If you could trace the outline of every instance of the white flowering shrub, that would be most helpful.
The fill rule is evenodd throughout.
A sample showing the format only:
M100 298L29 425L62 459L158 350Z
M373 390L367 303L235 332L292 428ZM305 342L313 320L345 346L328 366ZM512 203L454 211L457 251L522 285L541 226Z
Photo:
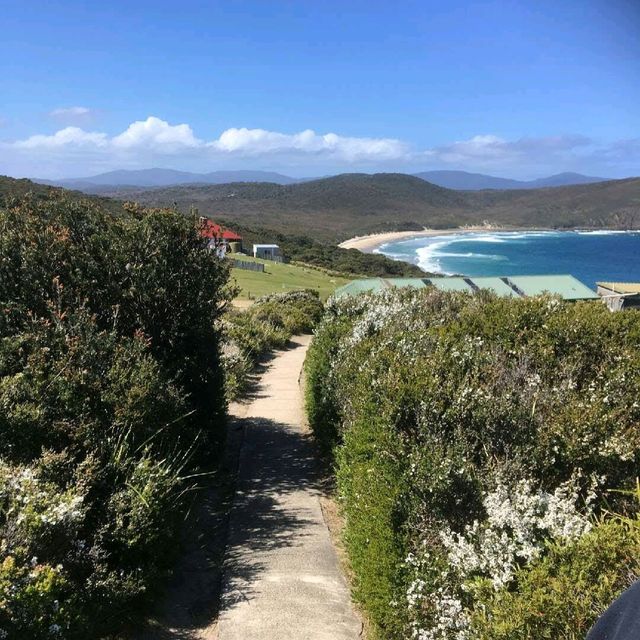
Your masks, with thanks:
M551 298L504 300L483 292L474 296L404 288L328 302L326 316L318 328L306 362L308 418L320 442L335 458L338 488L347 523L345 537L355 576L355 596L364 604L383 637L431 640L464 640L477 637L479 612L518 587L524 573L544 563L554 545L569 549L596 535L605 489L623 487L633 480L640 462L640 314L610 314L601 304L570 304ZM626 498L607 496L608 504L623 510L630 508ZM594 595L585 587L586 601ZM593 619L593 612L579 621Z
M574 540L591 530L592 505L588 503L580 509L578 486L574 480L566 481L551 493L541 490L534 490L530 480L521 480L514 488L501 484L483 496L484 518L466 525L463 533L455 533L445 528L440 535L451 567L465 580L471 576L480 575L489 578L496 589L503 587L509 583L518 564L536 559L543 550L546 540Z
M32 541L51 535L51 531L60 526L70 529L77 528L84 516L84 496L77 493L74 488L61 492L55 484L43 481L32 467L13 467L0 460L0 500L1 510L4 515L4 527L16 536L28 538ZM3 539L3 545L10 545L11 537Z
M64 575L64 568L60 565L54 566L39 562L35 556L30 559L24 559L11 555L5 555L0 565L0 637L9 640L15 638L65 638L64 631L69 628L70 618L65 608L60 603L69 596L69 584Z
M69 595L68 572L63 563L67 551L77 540L85 516L84 495L73 489L61 492L56 485L42 478L38 469L30 466L13 466L0 461L0 606L0 630L8 637L27 637L31 634L41 637L61 637L62 629L68 627L69 620L65 609L60 607L60 602ZM50 551L52 545L58 548L57 557L52 557ZM38 560L42 553L47 559Z
M428 592L426 582L422 576L426 560L410 554L405 563L414 570L414 576L406 590L407 604L413 613L412 630L415 637L430 640L465 640L469 637L470 616L462 602L468 602L477 582L489 582L496 591L508 586L512 581L517 570L543 555L549 540L565 543L579 539L592 529L594 491L590 492L582 503L577 476L562 484L551 493L534 489L530 480L521 480L513 488L501 483L483 496L484 517L466 525L462 533L456 533L445 527L440 532L446 566L432 583L442 583L435 591Z

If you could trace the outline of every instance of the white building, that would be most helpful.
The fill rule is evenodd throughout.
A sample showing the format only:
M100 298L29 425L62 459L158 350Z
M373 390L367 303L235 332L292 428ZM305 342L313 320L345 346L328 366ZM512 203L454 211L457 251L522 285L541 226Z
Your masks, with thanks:
M282 257L281 255L279 246L275 244L253 244L253 255L255 258L259 258L271 260L280 261Z

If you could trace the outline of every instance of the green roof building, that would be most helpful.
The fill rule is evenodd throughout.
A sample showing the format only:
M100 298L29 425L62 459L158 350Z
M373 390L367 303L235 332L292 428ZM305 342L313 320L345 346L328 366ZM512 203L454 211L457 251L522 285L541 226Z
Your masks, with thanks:
M486 288L501 297L532 297L546 293L559 296L566 300L586 300L599 299L597 294L571 275L543 275L539 276L470 277L453 277L403 278L376 278L355 280L337 289L334 293L334 297L350 296L365 292L378 291L396 287L425 288L431 285L442 291L460 291L473 293Z

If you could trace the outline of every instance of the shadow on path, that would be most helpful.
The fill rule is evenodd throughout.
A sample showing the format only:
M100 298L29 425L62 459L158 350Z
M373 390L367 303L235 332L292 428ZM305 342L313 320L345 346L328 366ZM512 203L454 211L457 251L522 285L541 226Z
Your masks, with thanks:
M165 599L157 605L161 614L144 631L132 637L138 640L341 640L357 638L362 626L351 606L348 588L341 573L320 505L326 480L312 436L305 427L298 379L310 337L298 337L258 368L246 399L234 406L222 468L205 493L205 498L186 524L186 551L176 570Z
M253 595L253 587L265 567L261 559L267 553L290 547L300 546L308 534L304 531L315 522L306 505L300 501L291 499L291 494L320 494L322 485L315 447L310 434L300 432L289 425L262 418L247 418L243 421L249 437L245 437L241 463L245 468L243 475L238 481L225 562L225 572L230 582L222 597L222 608L228 608L240 600L250 600Z

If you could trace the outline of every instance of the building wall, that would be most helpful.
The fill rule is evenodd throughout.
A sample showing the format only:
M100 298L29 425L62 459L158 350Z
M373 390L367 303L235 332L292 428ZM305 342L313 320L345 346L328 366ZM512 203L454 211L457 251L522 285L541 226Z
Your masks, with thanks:
M602 297L603 301L611 311L617 311L631 309L640 309L640 295L626 295L618 294L605 287L597 286L597 293Z
M280 258L280 252L279 248L272 248L254 247L254 257L273 260Z

